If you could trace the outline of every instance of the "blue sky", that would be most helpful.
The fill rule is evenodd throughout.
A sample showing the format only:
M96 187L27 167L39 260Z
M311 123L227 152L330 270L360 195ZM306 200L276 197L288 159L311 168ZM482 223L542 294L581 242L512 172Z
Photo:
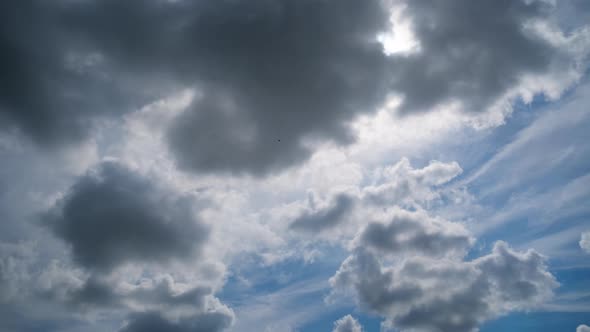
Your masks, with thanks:
M590 8L584 0L445 1L411 0L190 1L140 0L37 1L0 3L0 189L0 332L67 331L99 332L297 332L467 332L590 331L590 108Z
M584 108L589 104L587 83L583 81L574 91L555 103L539 102L519 107L505 125L483 133L474 132L470 146L454 145L442 153L450 160L456 160L462 165L470 165L450 186L466 186L475 198L472 210L464 213L463 218L475 219L472 226L478 233L477 243L467 257L473 259L485 254L496 240L504 240L519 248L533 248L546 255L548 267L560 284L554 299L543 309L502 315L498 318L483 325L480 331L573 331L588 320L590 307L590 268L587 255L579 248L580 233L588 229L589 210L586 203L590 197L590 186L584 184L590 171L590 152L588 148L590 117ZM309 311L310 321L298 327L300 331L330 330L334 321L352 311L367 331L379 331L381 318L358 310L353 303L342 302L326 305L323 300L329 292L329 284L313 292L292 292L291 287L301 288L318 283L317 277L329 278L343 256L342 252L334 252L311 263L296 260L276 266L257 268L251 277L260 283L253 286L254 293L248 293L244 298L245 302L254 294L261 296L273 294L275 302L269 301L268 306L276 308L278 317L281 311ZM240 282L230 277L220 298L238 302L232 287ZM488 225L489 220L497 221L494 225Z

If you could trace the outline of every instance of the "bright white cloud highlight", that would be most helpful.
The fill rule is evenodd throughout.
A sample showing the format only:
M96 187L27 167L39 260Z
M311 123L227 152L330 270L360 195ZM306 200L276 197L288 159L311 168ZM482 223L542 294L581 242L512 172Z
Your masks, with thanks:
M332 332L362 332L362 327L358 321L350 315L347 315L334 322L334 328Z

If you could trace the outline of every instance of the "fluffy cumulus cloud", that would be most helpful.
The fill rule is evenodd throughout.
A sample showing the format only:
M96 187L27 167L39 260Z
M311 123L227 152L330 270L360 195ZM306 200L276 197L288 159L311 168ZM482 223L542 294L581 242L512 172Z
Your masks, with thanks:
M347 315L343 317L334 322L334 327L333 332L362 332L362 327L358 321L350 315Z
M469 233L462 225L428 217L424 212L394 211L389 223L370 222L361 233L357 240L358 246L372 249L385 254L403 255L409 253L418 253L434 257L457 253L461 254L474 241Z
M462 259L471 245L471 238L463 227L448 221L438 221L438 228L424 215L416 214L412 220L408 216L394 217L390 225L369 224L361 233L350 254L330 281L334 291L331 297L345 295L352 296L363 310L384 316L384 326L407 331L475 331L482 322L513 310L527 310L539 305L551 297L553 289L558 285L555 279L548 271L542 256L534 251L516 252L503 242L496 242L491 253L470 261ZM403 254L413 251L412 255Z
M393 165L381 169L377 172L378 179L376 184L363 188L362 199L376 205L389 205L410 206L417 203L422 204L428 201L438 198L439 193L432 188L447 183L462 173L461 167L455 162L445 163L438 161L431 161L430 164L421 169L414 169L407 158L403 158L400 161Z
M584 324L583 324L579 326L578 326L576 330L576 332L588 332L590 331L590 327Z
M580 237L579 245L581 249L588 253L590 253L590 232L585 232L581 234L581 239Z
M493 192L501 179L504 199L520 202L510 191L525 178L531 181L557 168L546 162L546 149L530 148L539 135L511 135L531 120L560 148L552 160L573 160L566 176L553 176L527 188L531 193L570 178L585 179L586 162L578 148L586 137L563 123L576 123L582 133L582 111L574 114L562 107L549 117L519 113L514 123L497 130L473 130L500 125L522 104L536 105L558 99L587 74L590 51L590 27L582 15L571 21L572 12L589 9L579 1L510 0L233 0L221 1L151 0L25 0L0 3L0 175L0 331L218 332L227 330L302 329L312 320L325 330L359 332L364 328L349 314L333 322L342 302L364 322L367 314L382 318L382 328L405 332L475 332L482 323L508 313L556 306L548 302L557 284L543 256L526 244L540 232L525 233L517 243L500 232L489 234L476 246L479 200L494 204ZM581 226L567 231L565 251L590 252L590 233ZM583 209L570 209L564 202L575 196L581 203L580 187L550 204L582 219ZM478 188L478 178L494 173L490 180L491 188ZM517 161L501 155L527 150Z
M190 200L162 190L148 179L138 175L116 162L105 162L79 179L68 192L48 214L46 222L50 229L70 246L75 261L85 267L93 269L110 269L128 261L153 262L165 262L171 259L179 259L196 254L208 235L208 228L198 221Z
M0 299L3 315L11 310L31 309L18 316L4 317L7 325L0 327L16 330L27 330L27 324L43 326L47 330L62 330L60 316L74 315L70 326L87 327L85 313L106 315L115 320L110 330L132 331L224 331L234 323L234 312L215 296L224 269L202 253L209 239L210 229L200 220L196 207L198 200L167 186L156 178L143 175L117 161L104 161L79 177L71 187L40 219L41 224L69 249L72 259L58 256L47 262L38 244L2 244L3 254L0 259L0 286L3 295ZM124 318L125 324L116 323Z
M193 101L168 129L167 142L180 168L204 172L232 172L262 175L299 164L311 155L313 143L322 140L345 145L355 140L349 124L359 115L373 113L392 94L402 96L402 112L428 111L453 103L468 111L486 111L498 105L505 105L519 95L530 101L532 93L544 93L553 98L580 76L588 45L587 30L566 35L550 20L551 6L545 1L514 1L477 3L461 0L432 4L427 1L268 1L264 0L207 2L149 0L145 1L60 1L48 3L35 1L3 5L1 48L6 55L1 64L3 93L0 97L0 113L10 126L30 135L40 143L70 141L84 137L100 118L130 111L144 103L180 89L191 88L197 92ZM377 38L396 26L390 19L393 6L402 10L418 46L416 52L389 55ZM36 24L25 24L21 17L29 17Z
M290 224L290 228L296 231L316 233L337 228L341 228L346 221L356 218L371 218L365 214L373 215L376 209L396 206L410 209L426 205L443 197L438 187L448 183L462 173L462 169L457 162L446 163L438 161L431 161L424 168L414 168L406 157L391 166L377 168L374 172L370 184L364 186L352 187L348 186L343 192L338 192L325 202L318 202L314 194L309 197L307 209L300 213ZM412 220L400 221L395 225L412 227L415 218L411 215L407 216ZM441 229L435 221L429 221L434 228ZM381 232L377 228L382 226L375 225L375 232ZM423 218L417 218L420 222Z

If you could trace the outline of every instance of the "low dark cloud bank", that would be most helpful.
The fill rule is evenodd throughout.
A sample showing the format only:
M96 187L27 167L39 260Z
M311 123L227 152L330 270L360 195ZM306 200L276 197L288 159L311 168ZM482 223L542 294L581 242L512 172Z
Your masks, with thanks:
M391 91L404 96L402 112L428 111L442 103L458 100L469 111L482 111L513 87L522 75L547 73L556 60L569 65L569 59L557 47L522 27L528 21L545 19L549 12L548 4L538 1L407 1L405 15L412 19L414 32L420 44L420 52L410 54L386 56L376 36L390 28L389 14L383 2L377 0L303 1L167 1L159 0L137 1L27 1L1 4L0 49L4 57L0 63L0 115L6 127L17 128L42 144L69 142L84 138L99 118L130 111L177 88L192 87L199 91L195 100L168 130L168 143L180 167L194 171L247 173L259 175L289 167L305 160L312 153L305 140L328 140L342 145L355 141L348 124L358 115L373 112Z

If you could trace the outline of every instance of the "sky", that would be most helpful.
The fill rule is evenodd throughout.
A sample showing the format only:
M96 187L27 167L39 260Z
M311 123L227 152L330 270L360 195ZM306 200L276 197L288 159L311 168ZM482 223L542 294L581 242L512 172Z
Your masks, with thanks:
M363 332L590 332L590 16L590 2L583 0L193 0L28 0L0 2L0 332L224 332Z

